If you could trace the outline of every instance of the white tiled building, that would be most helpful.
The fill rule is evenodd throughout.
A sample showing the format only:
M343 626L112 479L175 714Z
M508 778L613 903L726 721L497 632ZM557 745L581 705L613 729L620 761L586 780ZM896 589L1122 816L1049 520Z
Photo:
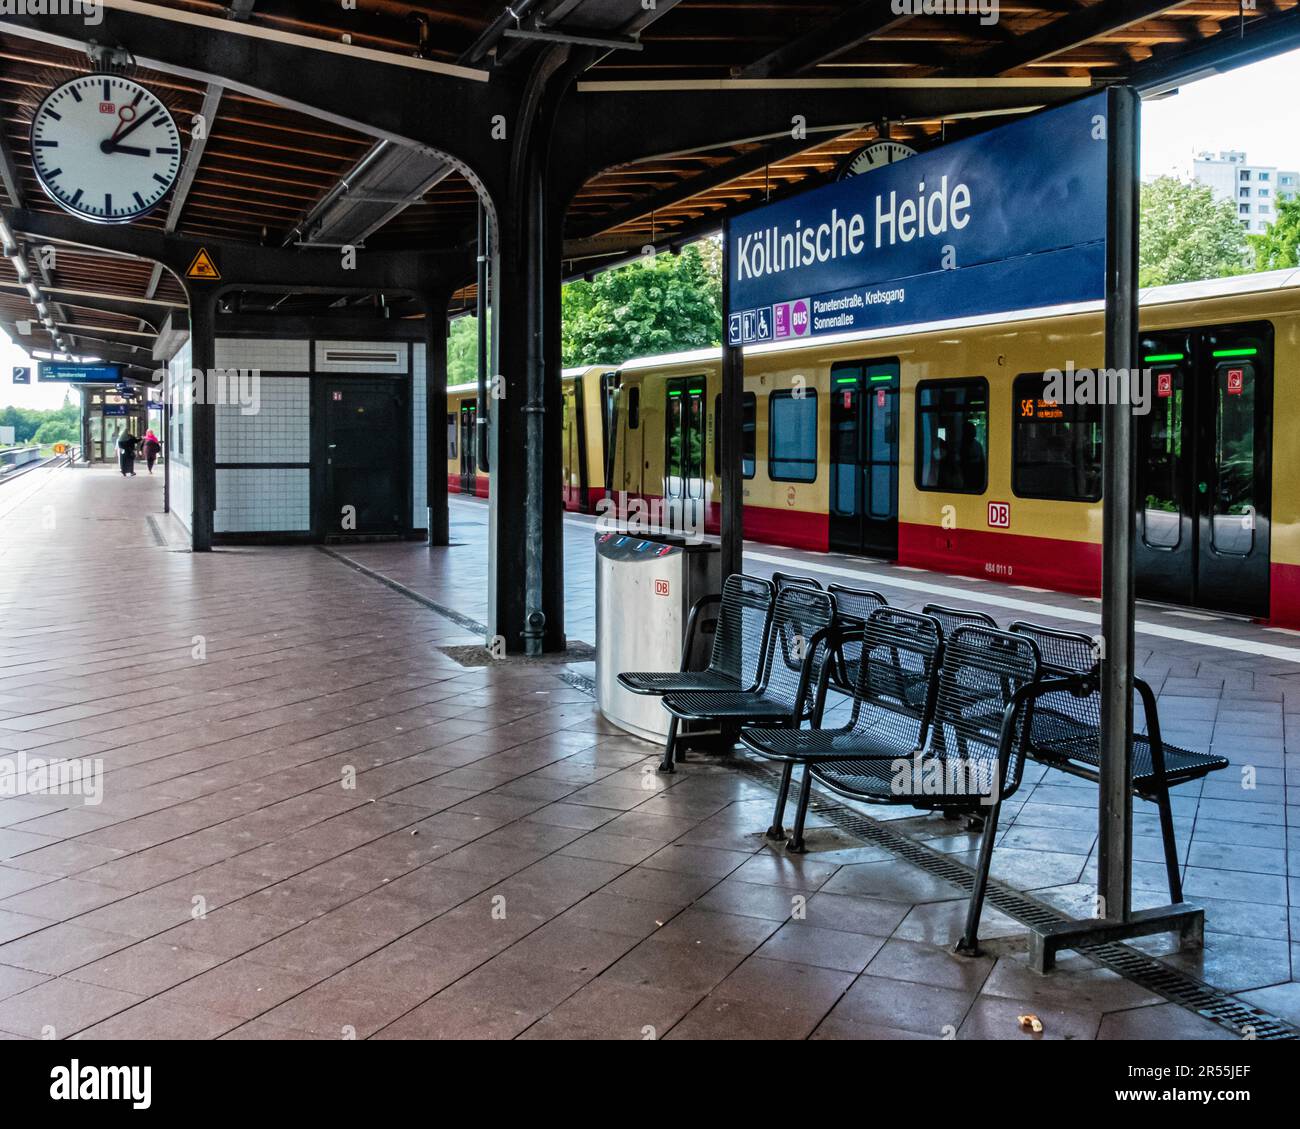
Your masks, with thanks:
M1208 152L1198 154L1192 164L1192 179L1197 183L1211 187L1216 199L1234 201L1241 224L1251 234L1262 234L1275 219L1278 200L1294 197L1300 190L1300 172L1275 167L1248 164L1245 153L1240 151L1223 151L1216 155Z

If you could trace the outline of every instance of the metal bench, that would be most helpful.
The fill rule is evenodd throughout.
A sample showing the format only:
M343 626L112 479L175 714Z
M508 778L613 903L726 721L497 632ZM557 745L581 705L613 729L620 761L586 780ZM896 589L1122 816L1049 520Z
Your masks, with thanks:
M1022 621L1012 624L1010 631L1033 640L1042 655L1045 670L1055 677L1073 680L1074 691L1048 694L1034 705L1027 755L1038 762L1093 782L1099 780L1101 705L1099 668L1094 641L1087 635L1062 631ZM1185 750L1163 743L1155 695L1148 683L1136 677L1133 682L1144 713L1146 733L1133 734L1131 787L1133 794L1158 806L1171 902L1182 902L1181 876L1168 788L1228 767L1229 761L1224 757Z
M910 623L892 608L872 615L863 641L866 659L855 699L855 721L841 730L797 732L751 728L741 733L744 745L763 756L806 765L790 850L803 850L803 829L813 778L841 795L869 802L909 805L920 810L963 810L985 816L977 872L959 952L974 953L978 950L978 927L1002 801L1016 792L1022 776L1028 732L1027 716L1034 697L1063 688L1060 680L1041 681L1037 646L1030 638L977 625L960 626L942 644L933 617L910 616ZM913 715L906 693L889 692L894 650L909 654L933 670L927 705L919 717Z
M774 588L770 581L735 573L725 581L720 595L707 596L696 603L689 614L680 670L675 672L623 672L618 675L619 683L633 693L651 695L710 690L751 690L758 684L774 600ZM695 635L708 608L716 605L717 612L710 657L706 669L694 672L688 669L695 642Z
M993 617L987 613L964 609L959 609L932 603L922 607L922 614L934 617L939 623L945 635L950 635L960 626L971 624L980 625L999 630L999 626Z
M802 721L811 717L821 670L827 653L826 638L835 618L834 598L822 591L795 585L777 593L764 651L760 677L752 690L677 692L664 697L664 706L672 716L660 770L672 773L677 756L677 732L680 721L710 722L719 726L724 733L754 724L798 728Z
M863 627L873 611L889 605L887 599L879 592L836 584L831 584L827 590L835 598L837 615L840 624L847 629ZM851 694L856 683L861 644L843 632L836 647L835 662L831 669L831 683L842 693Z
M773 572L771 579L778 593L788 587L803 587L815 590L822 590L821 582L810 576L778 572Z

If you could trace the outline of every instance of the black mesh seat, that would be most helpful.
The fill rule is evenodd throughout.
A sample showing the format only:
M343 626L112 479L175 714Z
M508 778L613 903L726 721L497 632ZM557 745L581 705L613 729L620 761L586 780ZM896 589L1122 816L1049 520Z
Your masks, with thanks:
M826 741L812 742L799 758L806 764L789 851L803 849L803 830L813 779L843 795L870 802L907 805L920 810L959 810L982 814L984 821L979 866L960 950L976 952L978 925L1002 800L1012 796L1021 783L1032 699L1062 687L1061 681L1039 682L1040 662L1036 645L1029 638L976 625L960 626L940 645L938 625L933 618L884 609L872 615L864 639L864 674L855 697L855 721L859 731L841 745L846 755L838 758L826 754ZM906 694L892 696L893 716L886 721L878 705L870 700L873 668L892 674L892 650L928 658L931 690L922 716L911 715ZM742 737L748 747L770 757L781 747L789 754L789 734L778 747L767 733L748 731ZM904 616L913 621L911 638L899 638ZM858 716L858 694L872 711ZM883 618L893 612L895 628L886 628ZM906 737L917 737L910 750ZM835 732L849 737L848 729Z
M683 720L716 722L725 729L756 723L797 728L804 718L810 717L827 649L826 637L835 617L835 603L829 593L794 585L777 593L763 657L760 677L755 689L738 691L701 691L667 695L663 704L672 716L661 770L671 773L676 758L677 724Z
M783 775L768 836L773 839L785 838L782 822L794 765L833 761L837 772L861 761L877 759L886 764L897 757L908 758L924 744L927 719L923 694L921 707L914 706L909 689L917 680L926 686L932 682L943 639L937 623L930 618L887 606L872 610L860 628L837 632L840 650L853 645L857 653L852 712L842 728L801 730L752 728L742 732L741 739L748 748L766 758L784 762ZM828 663L818 691L815 724L820 721L821 705L833 663ZM802 821L800 817L789 849L802 850Z
M664 672L625 672L618 675L619 683L634 693L652 695L697 691L734 691L751 689L757 685L774 598L773 586L769 581L736 573L725 581L721 595L706 597L695 605L689 616L681 670ZM713 604L718 607L709 664L704 671L692 671L686 669L702 619Z
M1028 749L1030 758L1075 776L1095 781L1099 780L1101 759L1101 703L1099 671L1094 641L1089 636L1017 621L1010 630L1033 640L1043 656L1044 669L1057 678L1073 679L1072 688L1043 696L1034 706ZM1146 733L1134 733L1131 758L1131 788L1134 795L1158 805L1171 901L1182 902L1181 879L1168 788L1228 767L1227 758L1183 749L1163 743L1155 694L1145 681L1135 678L1135 729L1139 703Z
M774 572L771 579L778 593L788 587L803 587L815 590L822 590L821 582L810 576L778 572Z
M937 619L945 635L951 635L958 627L972 624L997 629L998 625L994 618L986 613L971 610L959 609L932 603L923 607L922 614L929 615Z
M828 586L828 591L835 597L838 621L845 627L861 627L874 610L888 605L886 598L878 592L836 584ZM836 648L836 658L831 670L831 683L842 693L851 694L858 677L858 666L861 650L861 643L845 635L840 639Z

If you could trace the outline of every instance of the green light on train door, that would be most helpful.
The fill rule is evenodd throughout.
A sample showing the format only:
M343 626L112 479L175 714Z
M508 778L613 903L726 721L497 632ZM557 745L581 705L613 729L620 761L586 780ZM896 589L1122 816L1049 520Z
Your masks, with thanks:
M1249 357L1257 355L1259 349L1253 348L1239 348L1233 349L1215 350L1212 355L1215 358Z
M1171 353L1167 354L1148 355L1144 359L1146 363L1164 363L1179 362L1185 359L1184 353Z

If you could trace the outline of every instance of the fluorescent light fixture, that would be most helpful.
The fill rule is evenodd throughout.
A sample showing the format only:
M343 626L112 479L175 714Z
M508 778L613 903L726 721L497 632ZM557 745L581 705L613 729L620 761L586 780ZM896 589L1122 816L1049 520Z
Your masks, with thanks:
M25 284L27 291L33 301L38 300L41 296L41 292L38 286L34 283L28 280Z

